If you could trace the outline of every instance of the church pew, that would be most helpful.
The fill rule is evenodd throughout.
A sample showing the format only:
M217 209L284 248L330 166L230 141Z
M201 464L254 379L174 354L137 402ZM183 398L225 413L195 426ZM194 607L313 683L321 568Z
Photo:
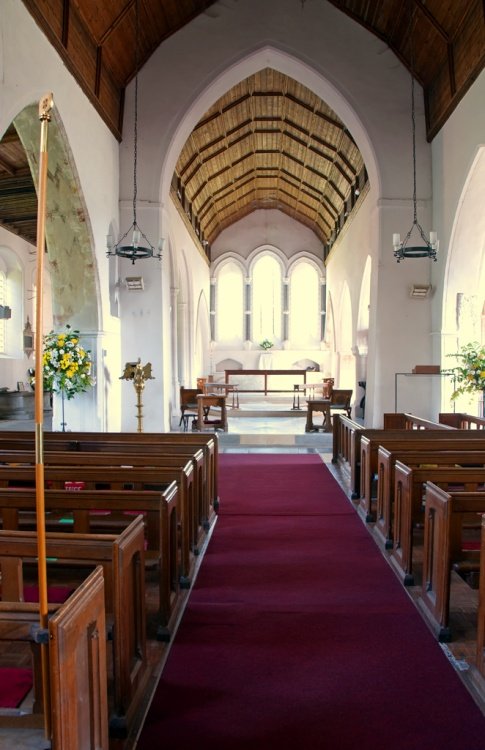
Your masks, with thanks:
M358 508L367 522L375 521L375 516L373 488L377 474L377 458L379 446L383 446L390 450L404 450L411 448L417 450L435 448L439 450L485 450L485 435L479 436L474 432L466 430L430 430L388 430L372 434L368 432L361 436L361 493Z
M413 556L413 533L416 523L423 523L423 487L428 482L432 482L447 491L460 491L475 492L485 490L485 469L481 468L443 467L426 467L416 468L407 466L398 460L395 464L394 509L394 519L393 532L394 546L391 552L390 559L391 563L405 585L414 585Z
M112 713L109 724L111 733L115 736L125 736L147 684L149 676L146 647L146 621L144 563L144 526L142 517L138 516L118 535L84 534L48 532L46 536L46 553L49 560L55 559L55 563L50 562L48 566L48 578L51 583L56 580L56 568L71 568L74 578L79 567L85 578L85 567L102 566L105 585L105 614L109 624L112 657L108 660L112 667ZM2 575L2 600L23 601L23 571L25 563L36 560L38 552L36 532L16 531L0 531L0 564Z
M73 519L72 531L76 533L90 533L97 528L99 517L92 514L101 507L107 512L126 513L126 526L130 523L133 511L142 514L147 531L147 543L146 558L157 562L158 570L158 584L157 639L168 640L171 626L180 607L180 560L177 528L178 506L177 501L178 489L175 480L163 491L125 491L100 490L85 492L75 492L67 490L45 490L46 519L57 513L56 518L72 513ZM19 530L19 520L27 511L30 518L35 520L36 496L34 488L0 488L0 513L3 529Z
M0 641L6 644L19 641L30 642L37 653L42 646L38 645L40 639L47 644L51 713L51 733L52 747L58 750L109 750L105 624L103 570L98 566L64 603L51 608L46 633L39 629L38 605L21 602L0 602ZM1 726L27 727L43 726L43 714L37 713L37 723L31 714L2 717ZM39 688L42 683L40 674L35 674L34 682ZM39 693L37 702L43 712L43 695ZM37 657L36 664L41 662Z
M98 449L103 451L105 443L110 443L109 451L124 450L129 444L131 450L136 452L140 450L147 453L162 447L170 451L172 446L179 446L203 449L205 459L206 471L205 480L208 487L209 509L209 519L213 511L217 511L220 503L218 492L218 437L216 433L209 434L199 433L153 433L113 432L44 432L43 437L44 452L52 449L56 450L91 451ZM0 432L0 449L6 446L7 449L23 449L28 445L33 452L35 449L34 434L21 431L9 431L4 433Z
M457 425L452 425L444 423L440 421L436 422L418 416L410 413L385 413L383 419L383 425L384 429L397 429L418 430L441 429L452 429L457 428Z
M485 428L485 418L463 413L455 412L457 413L439 413L439 422L453 427L457 429L484 430Z
M180 452L173 455L169 454L154 452L147 454L143 452L137 453L124 449L117 452L102 450L73 452L67 451L46 451L44 455L44 466L100 466L128 468L132 467L141 468L184 466L188 460L193 464L194 485L190 487L191 493L188 510L189 534L189 544L195 555L199 553L199 547L205 540L206 532L210 527L206 512L206 496L204 483L203 454L200 449ZM7 451L0 448L0 472L2 465L33 465L34 459L32 452L18 451Z
M423 563L423 577L420 597L416 603L440 641L451 641L452 635L449 625L450 601L450 578L453 564L471 558L479 562L480 550L468 552L462 549L462 533L463 521L467 516L485 513L485 492L447 491L430 481L426 484L425 499Z
M332 442L332 463L337 464L346 471L350 478L350 496L354 499L360 496L360 436L361 432L364 428L362 424L358 423L344 415L340 414L336 414L333 419Z
M485 515L482 515L480 555L479 580L479 600L478 607L477 630L476 665L481 676L485 678Z
M448 427L414 417L414 420L420 424L420 429L405 429L406 421L398 414L400 427L395 429L391 427L385 428L367 428L343 415L335 415L333 429L333 446L332 463L340 465L350 476L350 495L352 499L360 499L363 495L367 497L371 491L373 475L368 473L367 465L362 466L362 450L361 446L362 438L367 436L370 440L378 439L383 435L396 437L420 434L425 430L434 428L433 435L438 431L451 431ZM402 415L411 417L413 415ZM368 520L372 520L371 516Z
M194 549L192 544L191 533L196 506L193 482L193 466L189 460L183 466L131 467L114 467L83 465L66 465L55 467L47 464L44 468L46 485L54 489L65 487L66 480L73 482L82 482L85 490L108 489L121 491L127 489L139 490L152 489L163 491L172 481L176 481L178 486L179 506L181 510L179 521L181 542L181 575L187 586L194 563ZM35 470L33 466L15 466L0 465L0 487L33 487L35 483ZM80 533L88 529L76 528ZM101 510L104 506L98 506L97 510Z
M442 451L435 448L414 450L390 450L381 445L378 449L377 460L377 493L375 533L387 549L392 548L393 544L394 491L395 469L395 463L397 459L408 466L418 467L424 464L446 466L458 466L485 467L485 451L468 450Z

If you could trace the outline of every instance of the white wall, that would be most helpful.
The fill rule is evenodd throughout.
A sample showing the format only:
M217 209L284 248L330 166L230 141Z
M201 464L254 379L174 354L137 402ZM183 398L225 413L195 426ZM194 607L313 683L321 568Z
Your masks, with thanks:
M311 254L321 261L323 254L322 245L314 232L304 225L297 222L279 210L258 210L250 214L221 232L211 247L211 259L214 263L223 253L234 252L246 259L254 249L264 244L275 246L289 258L298 253L303 252Z
M366 416L371 421L394 407L394 372L429 359L429 309L426 302L419 308L411 306L405 291L411 282L422 281L423 269L419 268L419 278L414 278L415 270L403 264L398 269L392 256L392 233L406 234L412 222L411 95L410 76L385 45L327 3L306 3L303 9L296 0L268 0L263 5L255 0L218 5L166 41L154 54L140 73L139 94L139 128L146 160L140 190L149 200L165 199L180 148L200 117L226 89L263 67L273 67L302 82L327 102L347 125L364 156L371 183L365 211L340 238L328 265L337 298L340 284L348 280L355 326L364 261L368 253L373 257L373 338L370 346L374 359L371 370ZM431 187L431 153L425 137L422 91L416 93L418 199L424 228L429 231ZM242 244L235 231L223 234L214 244L214 258L237 241L242 252L247 252L255 239L249 231ZM122 152L122 190L128 192L130 176L129 151ZM405 307L403 326L398 330L390 313L395 307L396 296ZM127 93L127 133L133 93L131 86ZM152 90L163 92L163 96L153 97ZM381 367L380 356L388 361L385 368Z
M86 204L93 239L96 262L93 273L98 275L102 299L96 301L100 311L100 331L85 332L93 339L95 356L106 354L98 370L97 399L87 409L74 406L73 429L88 417L89 429L104 429L108 411L112 411L113 425L120 410L120 403L115 389L106 391L106 375L111 378L120 365L119 340L113 341L113 334L117 334L118 322L109 315L109 297L108 260L105 256L107 233L111 222L118 224L118 143L96 112L22 3L17 0L2 0L0 7L0 36L1 40L0 71L0 135L4 132L18 113L28 105L39 101L44 92L53 91L55 107L62 121L79 177L79 182ZM110 346L102 342L105 334Z

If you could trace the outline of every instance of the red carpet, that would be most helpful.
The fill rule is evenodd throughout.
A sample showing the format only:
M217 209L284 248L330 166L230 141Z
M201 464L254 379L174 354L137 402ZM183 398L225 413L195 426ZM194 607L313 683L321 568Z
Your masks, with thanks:
M341 490L319 458L311 455L220 455L220 516L138 743L137 750L407 750L480 750L485 747L485 720L461 682Z
M0 708L18 708L26 696L33 686L33 679L32 670L28 668L20 668L0 667Z

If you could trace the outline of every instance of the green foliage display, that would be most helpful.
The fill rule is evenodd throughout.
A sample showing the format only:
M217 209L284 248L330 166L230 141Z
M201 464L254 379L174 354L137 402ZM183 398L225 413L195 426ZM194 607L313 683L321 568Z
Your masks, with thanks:
M485 391L485 346L481 345L477 342L472 342L463 346L459 352L448 356L456 357L461 363L455 367L445 371L453 375L457 386L450 397L455 400L457 397L466 393L472 394Z

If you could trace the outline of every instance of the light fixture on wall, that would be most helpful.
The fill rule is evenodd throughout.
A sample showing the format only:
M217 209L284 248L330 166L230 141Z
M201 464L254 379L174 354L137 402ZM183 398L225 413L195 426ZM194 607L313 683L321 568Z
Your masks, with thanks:
M137 199L137 160L138 154L137 150L138 142L138 78L139 56L139 21L138 0L135 0L135 81L134 104L134 144L133 167L133 222L127 231L123 235L115 245L110 234L107 238L108 256L116 256L128 259L134 264L136 260L153 257L161 259L164 239L160 239L157 251L155 249L137 223L136 203ZM131 244L123 244L124 239L131 233ZM143 237L144 243L140 244Z
M436 232L431 231L428 240L417 218L416 177L416 135L415 112L414 79L414 67L412 33L412 20L411 22L410 32L411 54L411 104L412 126L412 148L413 170L413 222L410 229L402 241L399 233L393 233L393 239L394 255L398 263L405 258L420 258L427 257L435 261L439 247L439 242ZM408 243L415 228L425 245L409 245Z
M132 276L130 277L126 277L125 280L126 287L128 291L144 291L144 282L143 277L136 277Z
M428 297L431 293L432 289L431 285L423 284L413 284L410 289L410 297L419 299L423 299Z

